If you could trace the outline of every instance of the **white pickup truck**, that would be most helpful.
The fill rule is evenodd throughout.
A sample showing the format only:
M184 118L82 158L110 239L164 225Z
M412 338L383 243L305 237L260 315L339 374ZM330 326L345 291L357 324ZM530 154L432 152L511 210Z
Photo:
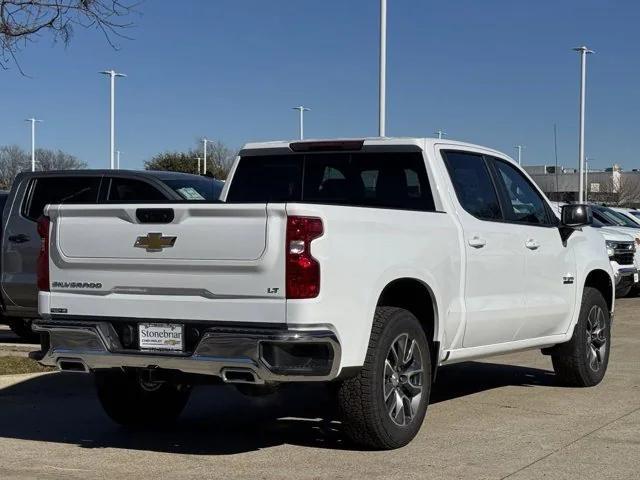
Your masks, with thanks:
M412 440L424 419L433 380L439 366L524 349L539 349L550 356L559 381L574 386L598 385L606 372L610 347L610 321L614 306L614 279L602 236L590 227L590 208L582 205L565 206L559 221L542 193L510 158L492 149L454 141L413 138L377 138L373 139L258 143L244 146L222 194L223 204L174 203L170 204L49 205L39 225L43 240L38 269L40 319L35 328L45 334L41 362L64 371L94 372L100 401L113 420L129 426L177 419L194 384L207 377L257 392L286 382L323 381L335 386L345 434L353 441L374 448L397 448Z

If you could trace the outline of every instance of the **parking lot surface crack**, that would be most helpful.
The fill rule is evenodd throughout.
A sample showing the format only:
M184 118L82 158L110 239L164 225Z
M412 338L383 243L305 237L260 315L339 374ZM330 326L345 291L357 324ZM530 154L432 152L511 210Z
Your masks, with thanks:
M561 451L571 446L597 432L628 416L632 415L640 410L640 407L626 413L590 431L568 443L559 447L558 448L543 456L517 470L501 478L500 480L504 480L513 476L544 460Z

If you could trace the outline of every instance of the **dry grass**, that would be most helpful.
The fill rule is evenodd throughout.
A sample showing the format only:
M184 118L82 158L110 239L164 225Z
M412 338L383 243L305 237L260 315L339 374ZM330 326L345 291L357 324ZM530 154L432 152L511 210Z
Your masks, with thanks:
M40 365L35 361L26 357L16 356L0 356L0 375L34 373L52 371L52 368L44 367Z

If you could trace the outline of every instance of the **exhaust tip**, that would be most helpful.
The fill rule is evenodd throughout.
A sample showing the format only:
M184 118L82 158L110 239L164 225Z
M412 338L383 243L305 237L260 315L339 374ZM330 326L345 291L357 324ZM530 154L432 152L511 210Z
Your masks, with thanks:
M257 384L262 383L256 376L254 372L248 369L224 369L221 373L223 381L226 383L236 383L253 384Z
M89 373L89 369L83 361L75 359L59 359L57 365L59 370L65 372L72 372Z

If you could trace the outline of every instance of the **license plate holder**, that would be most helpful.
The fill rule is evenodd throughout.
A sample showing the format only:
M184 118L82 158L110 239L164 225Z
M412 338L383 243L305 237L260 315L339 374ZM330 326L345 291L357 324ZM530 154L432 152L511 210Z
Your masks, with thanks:
M184 324L162 323L140 323L138 326L138 341L140 350L150 351L184 352Z

